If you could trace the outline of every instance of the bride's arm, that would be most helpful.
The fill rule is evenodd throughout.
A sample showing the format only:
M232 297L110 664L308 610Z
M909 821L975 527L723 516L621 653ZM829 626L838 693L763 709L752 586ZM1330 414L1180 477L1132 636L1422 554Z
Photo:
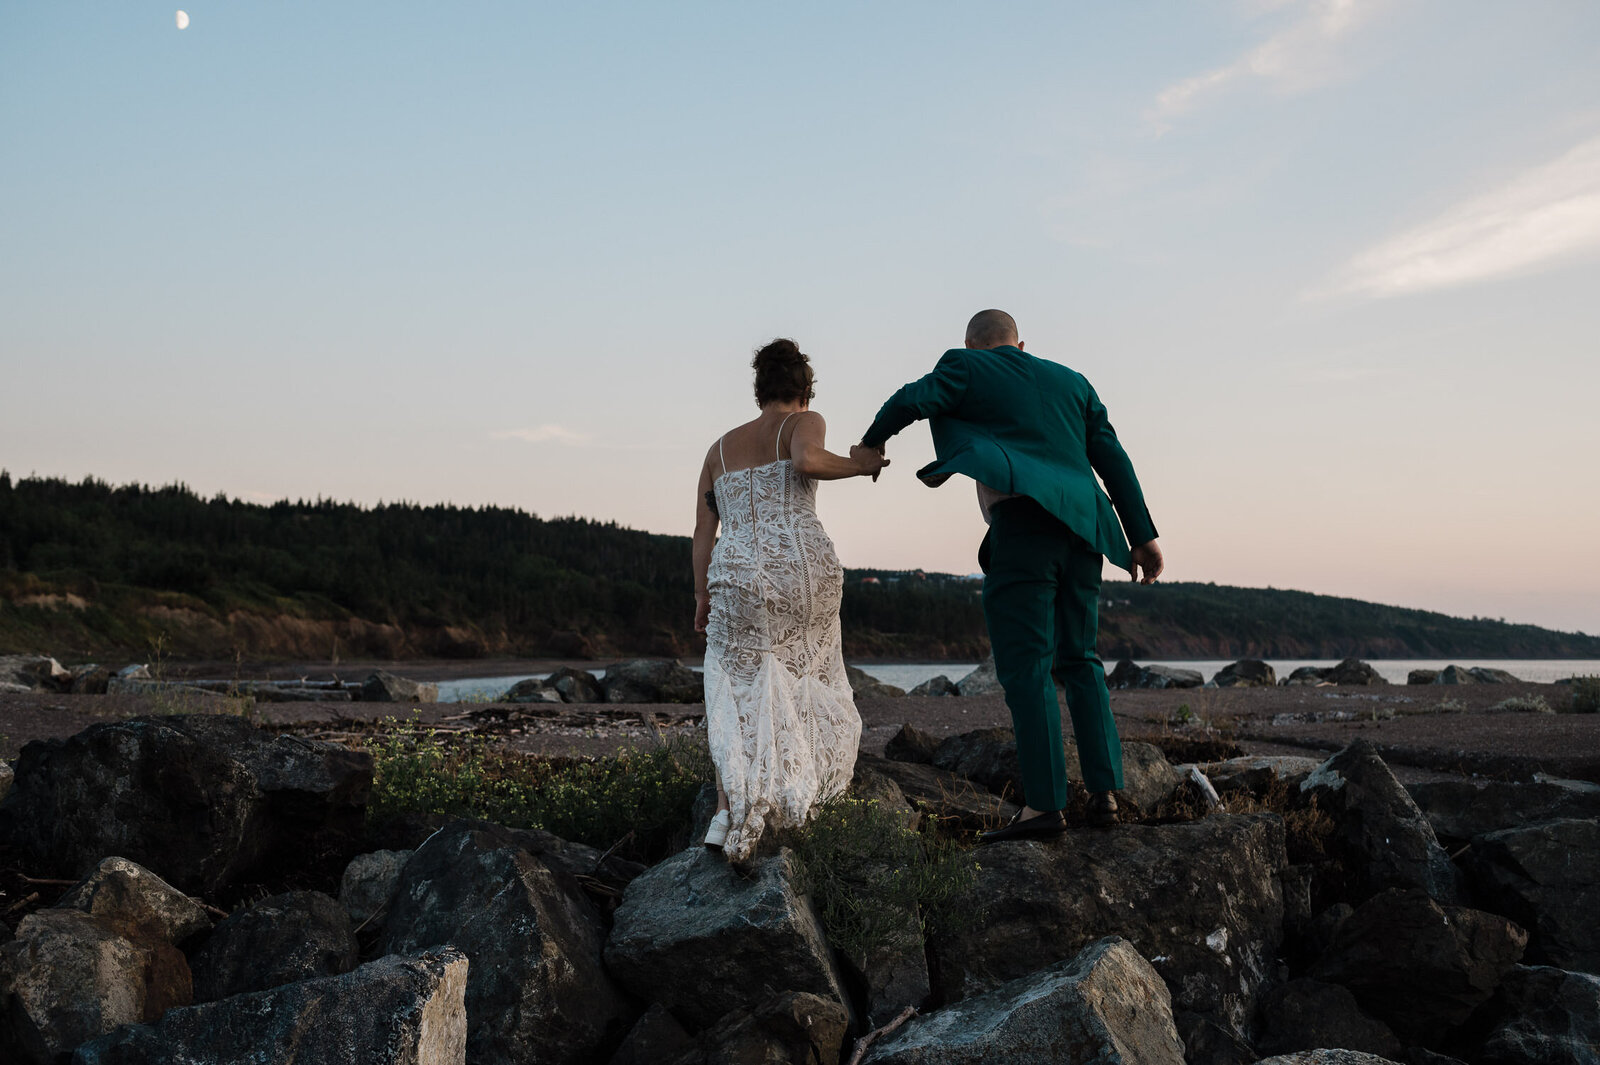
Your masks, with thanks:
M713 482L711 453L707 454L700 476L696 496L696 519L693 537L692 557L696 602L694 626L696 632L704 632L709 621L710 605L708 586L708 571L719 522L718 516L710 505Z
M808 478L818 480L842 479L857 476L873 476L890 463L880 451L868 448L852 448L850 457L842 456L827 451L824 446L826 429L825 420L817 412L806 412L796 419L796 426L791 437L790 452L796 471Z

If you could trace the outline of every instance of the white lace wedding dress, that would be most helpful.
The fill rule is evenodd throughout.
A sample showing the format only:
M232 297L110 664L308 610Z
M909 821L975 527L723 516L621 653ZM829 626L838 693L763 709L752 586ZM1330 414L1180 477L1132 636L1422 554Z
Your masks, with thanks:
M815 804L842 791L851 781L862 729L841 654L839 612L843 588L843 568L815 512L815 482L799 475L790 460L779 459L759 467L722 472L713 485L722 530L710 561L708 586L711 598L704 672L708 737L711 754L729 799L732 826L722 847L725 855L736 862L750 856L765 827L803 824Z

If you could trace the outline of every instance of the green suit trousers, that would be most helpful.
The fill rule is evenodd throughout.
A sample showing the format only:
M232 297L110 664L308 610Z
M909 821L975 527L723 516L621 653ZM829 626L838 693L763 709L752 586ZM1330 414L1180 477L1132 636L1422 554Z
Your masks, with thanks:
M1122 750L1111 711L1103 664L1096 647L1103 556L1031 498L1001 501L991 509L992 525L979 554L984 573L983 602L997 673L1013 720L1026 804L1039 811L1059 810L1067 806L1067 778L1055 679L1063 684L1076 738L1084 784L1092 792L1116 790L1123 786Z

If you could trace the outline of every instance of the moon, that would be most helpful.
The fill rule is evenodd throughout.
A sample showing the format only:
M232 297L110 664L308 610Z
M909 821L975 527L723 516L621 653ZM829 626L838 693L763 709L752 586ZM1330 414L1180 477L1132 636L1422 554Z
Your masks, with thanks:
M175 19L177 29L182 30L187 28L190 22L190 18L186 11L181 10L177 10Z

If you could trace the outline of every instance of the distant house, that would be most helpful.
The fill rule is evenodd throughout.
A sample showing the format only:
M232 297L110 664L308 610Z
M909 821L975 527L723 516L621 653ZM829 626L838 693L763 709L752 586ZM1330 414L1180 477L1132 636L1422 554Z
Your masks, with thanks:
M862 578L860 582L863 585L878 585L881 583L878 577L869 576L868 577Z

